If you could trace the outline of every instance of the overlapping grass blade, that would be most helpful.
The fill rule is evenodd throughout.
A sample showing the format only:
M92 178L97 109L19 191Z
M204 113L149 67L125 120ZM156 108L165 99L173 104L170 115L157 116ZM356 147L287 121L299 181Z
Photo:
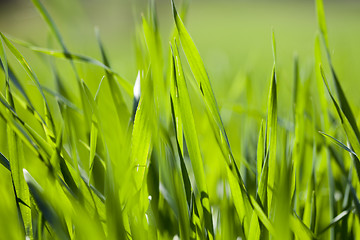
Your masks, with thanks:
M319 133L326 137L327 137L333 141L331 142L333 142L337 145L345 150L350 153L357 157L356 153L352 150L349 148L343 143L337 139L323 132L319 131Z
M173 55L174 59L173 62L175 69L176 74L174 80L175 88L177 89L179 98L179 105L186 143L187 143L189 154L193 168L197 186L201 196L201 202L203 210L205 225L209 239L214 239L214 233L209 199L202 160L199 144L192 112L190 100L184 76L181 62L180 57L178 51L176 42L174 42L173 51ZM176 99L176 95L171 98Z
M347 118L359 142L360 140L360 133L358 127L356 123L356 120L352 111L349 103L342 88L339 80L335 71L331 58L327 32L325 16L323 4L323 0L316 0L317 14L318 18L318 22L322 38L324 42L325 46L326 53L330 67L332 76L334 81L336 90L339 100L340 106L344 114Z
M351 146L356 154L357 157L360 153L360 144L357 137L354 129L338 104L331 92L325 75L323 71L321 65L320 68L323 80L326 87L330 96L335 107L342 124L343 127ZM360 163L359 159L356 157L354 159L354 163L357 174L359 179L360 179Z
M245 221L245 229L248 229L250 219L241 217L244 215L244 211L248 210L249 202L244 184L235 160L231 151L230 146L220 115L218 106L203 62L195 45L185 27L179 15L178 14L173 1L172 2L173 15L178 32L182 47L184 51L191 70L198 84L199 89L201 93L207 108L207 113L213 129L213 132L219 144L220 149L221 149L225 160L228 166L227 174L231 174L234 176L229 176L229 183L234 195L235 202L241 221Z

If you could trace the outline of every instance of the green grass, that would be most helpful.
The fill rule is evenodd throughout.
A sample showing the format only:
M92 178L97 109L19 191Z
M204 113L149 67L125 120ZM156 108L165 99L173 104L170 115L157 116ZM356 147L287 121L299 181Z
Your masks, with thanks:
M302 63L296 54L292 64L282 64L282 44L278 42L276 27L269 36L268 52L272 48L274 58L264 65L270 66L266 86L268 93L264 95L258 74L249 72L245 77L237 75L231 82L227 77L215 74L217 81L213 79L186 23L191 7L186 0L181 6L171 1L172 29L170 36L164 41L154 0L150 1L147 12L136 25L134 42L137 79L128 80L115 70L111 52L98 29L93 36L99 59L70 50L57 25L41 1L31 0L49 30L49 41L43 47L0 32L0 55L2 70L0 74L4 88L0 96L1 149L0 162L0 232L4 239L127 239L206 239L360 239L360 215L359 191L360 169L360 135L358 127L359 108L352 96L358 87L356 81L344 82L354 90L350 94L337 73L338 61L333 61L331 37L328 33L322 0L315 1L318 30L314 31L311 67ZM282 91L287 81L292 81L292 91ZM354 73L353 66L339 66ZM219 88L224 89L218 102Z

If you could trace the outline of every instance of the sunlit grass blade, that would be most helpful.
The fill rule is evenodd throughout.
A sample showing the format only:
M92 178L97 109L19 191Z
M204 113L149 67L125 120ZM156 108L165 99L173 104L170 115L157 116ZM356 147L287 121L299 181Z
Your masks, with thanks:
M274 189L274 187L277 175L276 173L278 168L277 165L276 152L277 120L277 83L276 78L275 67L274 65L272 72L270 87L268 98L268 114L267 118L266 137L266 151L269 151L269 160L268 187L271 189ZM269 210L272 209L272 197L273 195L271 190L268 193L268 202Z
M140 96L140 100L137 109L135 117L132 135L131 144L131 168L132 168L135 184L136 189L139 190L143 181L147 160L151 152L151 139L152 135L151 130L151 123L148 119L152 117L152 113L150 112L148 107L151 103L146 101L149 100Z
M236 177L236 185L233 178L229 176L229 182L232 189L232 195L239 190L235 189L240 187L240 193L238 192L237 197L240 195L241 199L235 197L237 206L237 210L241 219L245 221L245 229L248 229L250 219L241 217L246 209L244 204L249 205L249 201L245 187L235 160L233 156L225 129L220 116L219 110L204 64L196 47L185 27L178 13L172 0L172 6L174 19L178 32L182 47L184 51L194 77L197 81L200 92L207 108L207 113L213 128L213 132L218 142L218 143L229 169L228 173Z
M181 42L182 47L184 51L194 77L197 82L203 98L210 113L210 118L217 126L221 133L216 132L215 135L221 144L220 147L224 153L224 157L229 165L236 165L230 147L226 133L221 118L218 107L211 85L207 72L206 72L204 64L196 47L185 27L179 15L178 14L173 1L172 2L173 14L175 22ZM237 171L236 175L240 178L237 167L235 166L233 171ZM240 183L243 181L239 179Z
M179 105L184 132L185 139L188 147L189 154L193 168L197 186L201 196L201 203L203 208L203 212L205 224L209 240L214 238L214 234L211 211L208 194L201 154L199 144L192 112L190 100L187 88L179 54L178 55L178 51L176 42L174 42L174 46L172 47L174 60L173 61L176 73L174 80L175 88L177 89L179 98ZM173 99L177 97L174 95Z

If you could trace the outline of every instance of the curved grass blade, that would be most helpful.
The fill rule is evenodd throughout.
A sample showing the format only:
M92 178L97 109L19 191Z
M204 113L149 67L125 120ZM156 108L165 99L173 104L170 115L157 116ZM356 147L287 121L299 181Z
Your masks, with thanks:
M13 54L24 69L29 76L34 82L38 89L45 103L47 108L49 109L49 107L47 103L47 101L43 92L39 81L36 75L32 70L27 62L20 52L16 49L10 41L0 32L0 35L2 39L6 45Z
M324 83L335 107L344 129L348 139L352 148L356 154L353 159L354 159L354 163L355 167L359 180L360 180L360 162L358 158L355 156L359 156L360 152L360 144L357 137L355 132L350 123L348 119L344 114L342 110L333 96L328 85L328 83L325 75L321 66L320 64L320 69Z
M328 40L328 36L327 32L325 16L323 4L323 0L316 0L317 13L318 19L319 28L325 45L326 55L330 66L331 72L335 85L336 90L338 97L341 109L348 120L350 124L353 129L358 140L359 142L360 140L360 132L356 123L356 120L352 111L349 103L342 88L339 80L336 73L332 62Z
M356 153L354 151L347 147L347 146L337 139L323 132L319 131L319 133L326 137L330 138L332 141L333 142L337 145L345 150L350 153L357 157Z

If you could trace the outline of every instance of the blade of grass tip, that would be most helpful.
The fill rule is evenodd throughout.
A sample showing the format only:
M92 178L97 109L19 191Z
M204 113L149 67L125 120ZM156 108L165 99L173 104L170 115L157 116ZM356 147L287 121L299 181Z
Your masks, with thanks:
M170 62L170 89L171 101L172 113L175 129L178 146L180 150L180 154L183 156L184 152L183 151L183 127L179 103L179 96L178 91L175 80L176 75L175 77L176 72L172 51L170 45L170 51L171 55Z
M340 119L345 132L352 148L356 154L353 159L354 159L354 163L355 167L359 180L360 180L360 162L358 158L355 156L359 156L360 152L360 144L356 136L356 134L354 130L346 117L333 96L328 85L328 83L325 75L321 66L320 64L320 69L324 83L331 98Z
M123 128L128 124L129 120L129 116L130 114L128 109L125 103L124 99L120 90L119 84L114 77L114 75L109 70L105 69L106 75L110 88L111 94L114 104L116 108L118 118L120 122L120 126ZM106 67L110 69L110 64L107 55L106 55L104 47L100 38L100 34L98 30L96 30L96 35L103 62ZM130 87L130 92L129 96L131 97L132 87ZM123 86L126 91L128 91L128 86L125 87Z
M193 168L196 181L199 191L201 195L201 202L203 210L205 225L209 240L214 238L214 234L211 211L209 199L202 160L198 139L197 135L189 96L184 76L180 58L178 51L176 40L172 49L174 58L173 63L175 67L176 74L175 75L174 82L177 87L179 98L179 104L184 131L185 139L187 143L189 155Z
M135 189L139 190L143 181L145 171L145 167L147 160L150 155L151 151L151 142L152 134L151 127L152 123L151 121L152 117L152 113L149 111L151 103L148 98L144 98L143 95L140 98L135 117L131 141L131 162L133 169L136 172L133 174L135 182Z
M242 186L242 180L239 172L236 166L236 170L232 165L236 165L234 158L231 151L230 146L220 115L218 106L203 62L197 49L195 45L185 27L180 17L177 12L174 2L171 1L175 23L178 31L182 46L189 64L192 72L195 78L199 85L199 88L202 94L202 96L212 119L220 130L220 132L216 131L215 136L219 139L221 149L224 153L225 158L229 166L236 171L235 175L239 178L240 185Z
M38 0L31 0L33 4L47 24L52 33L54 34L56 39L60 45L66 56L69 52L55 23L46 9L42 3ZM90 129L89 122L91 120L91 116L89 112L89 107L90 106L86 105L86 100L83 92L82 91L83 89L81 85L80 77L78 73L75 65L71 58L70 63L75 75L78 86L80 93L81 102L85 117L85 121L86 129ZM77 132L81 129L77 128Z
M274 189L277 174L276 171L277 167L276 152L276 146L277 124L277 85L276 81L275 64L272 71L272 73L268 101L268 114L267 118L266 137L266 142L267 148L269 152L269 173L268 186L270 189ZM268 206L269 206L268 210L272 209L272 197L273 195L271 190L268 194Z
M297 101L299 89L299 63L298 56L296 53L294 56L294 78L293 95L293 99L292 103L293 103L292 107L293 109L293 120L295 124L296 114Z
M329 49L328 38L326 23L324 9L323 4L323 0L316 0L316 7L318 24L320 31L322 35L327 49Z
M29 190L35 201L39 209L42 213L47 222L48 222L55 232L57 236L61 239L70 239L69 233L66 227L60 217L56 212L49 202L45 199L44 195L44 191L43 189L30 174L26 169L23 169L23 174L26 182L29 188Z
M229 182L232 189L232 193L237 192L237 197L240 197L239 204L237 204L237 209L241 220L245 220L247 230L249 219L244 219L241 217L244 213L245 206L243 201L245 200L248 206L250 205L246 190L240 172L234 159L226 133L220 115L218 107L204 64L196 47L177 12L174 2L171 1L173 12L174 20L177 28L181 43L192 72L195 78L207 108L207 113L212 125L214 134L218 142L223 155L228 167L228 173L234 175L234 178L229 177ZM238 192L238 187L240 187L240 192ZM234 182L235 178L236 182Z
M356 153L354 151L347 147L347 146L337 139L323 132L319 131L320 134L326 137L327 137L333 141L331 142L333 142L337 145L345 150L350 153L357 157Z
M151 65L150 67L152 72L153 87L155 102L155 108L157 117L163 118L168 116L167 112L168 106L166 105L167 101L165 101L166 91L166 82L164 81L162 69L163 65L162 53L161 44L157 27L156 20L155 12L153 9L151 16L153 20L150 25L144 17L142 18L143 28L146 43L149 54Z
M276 46L275 35L273 27L272 29L272 48L273 52L274 66L276 63L277 56L276 51Z

